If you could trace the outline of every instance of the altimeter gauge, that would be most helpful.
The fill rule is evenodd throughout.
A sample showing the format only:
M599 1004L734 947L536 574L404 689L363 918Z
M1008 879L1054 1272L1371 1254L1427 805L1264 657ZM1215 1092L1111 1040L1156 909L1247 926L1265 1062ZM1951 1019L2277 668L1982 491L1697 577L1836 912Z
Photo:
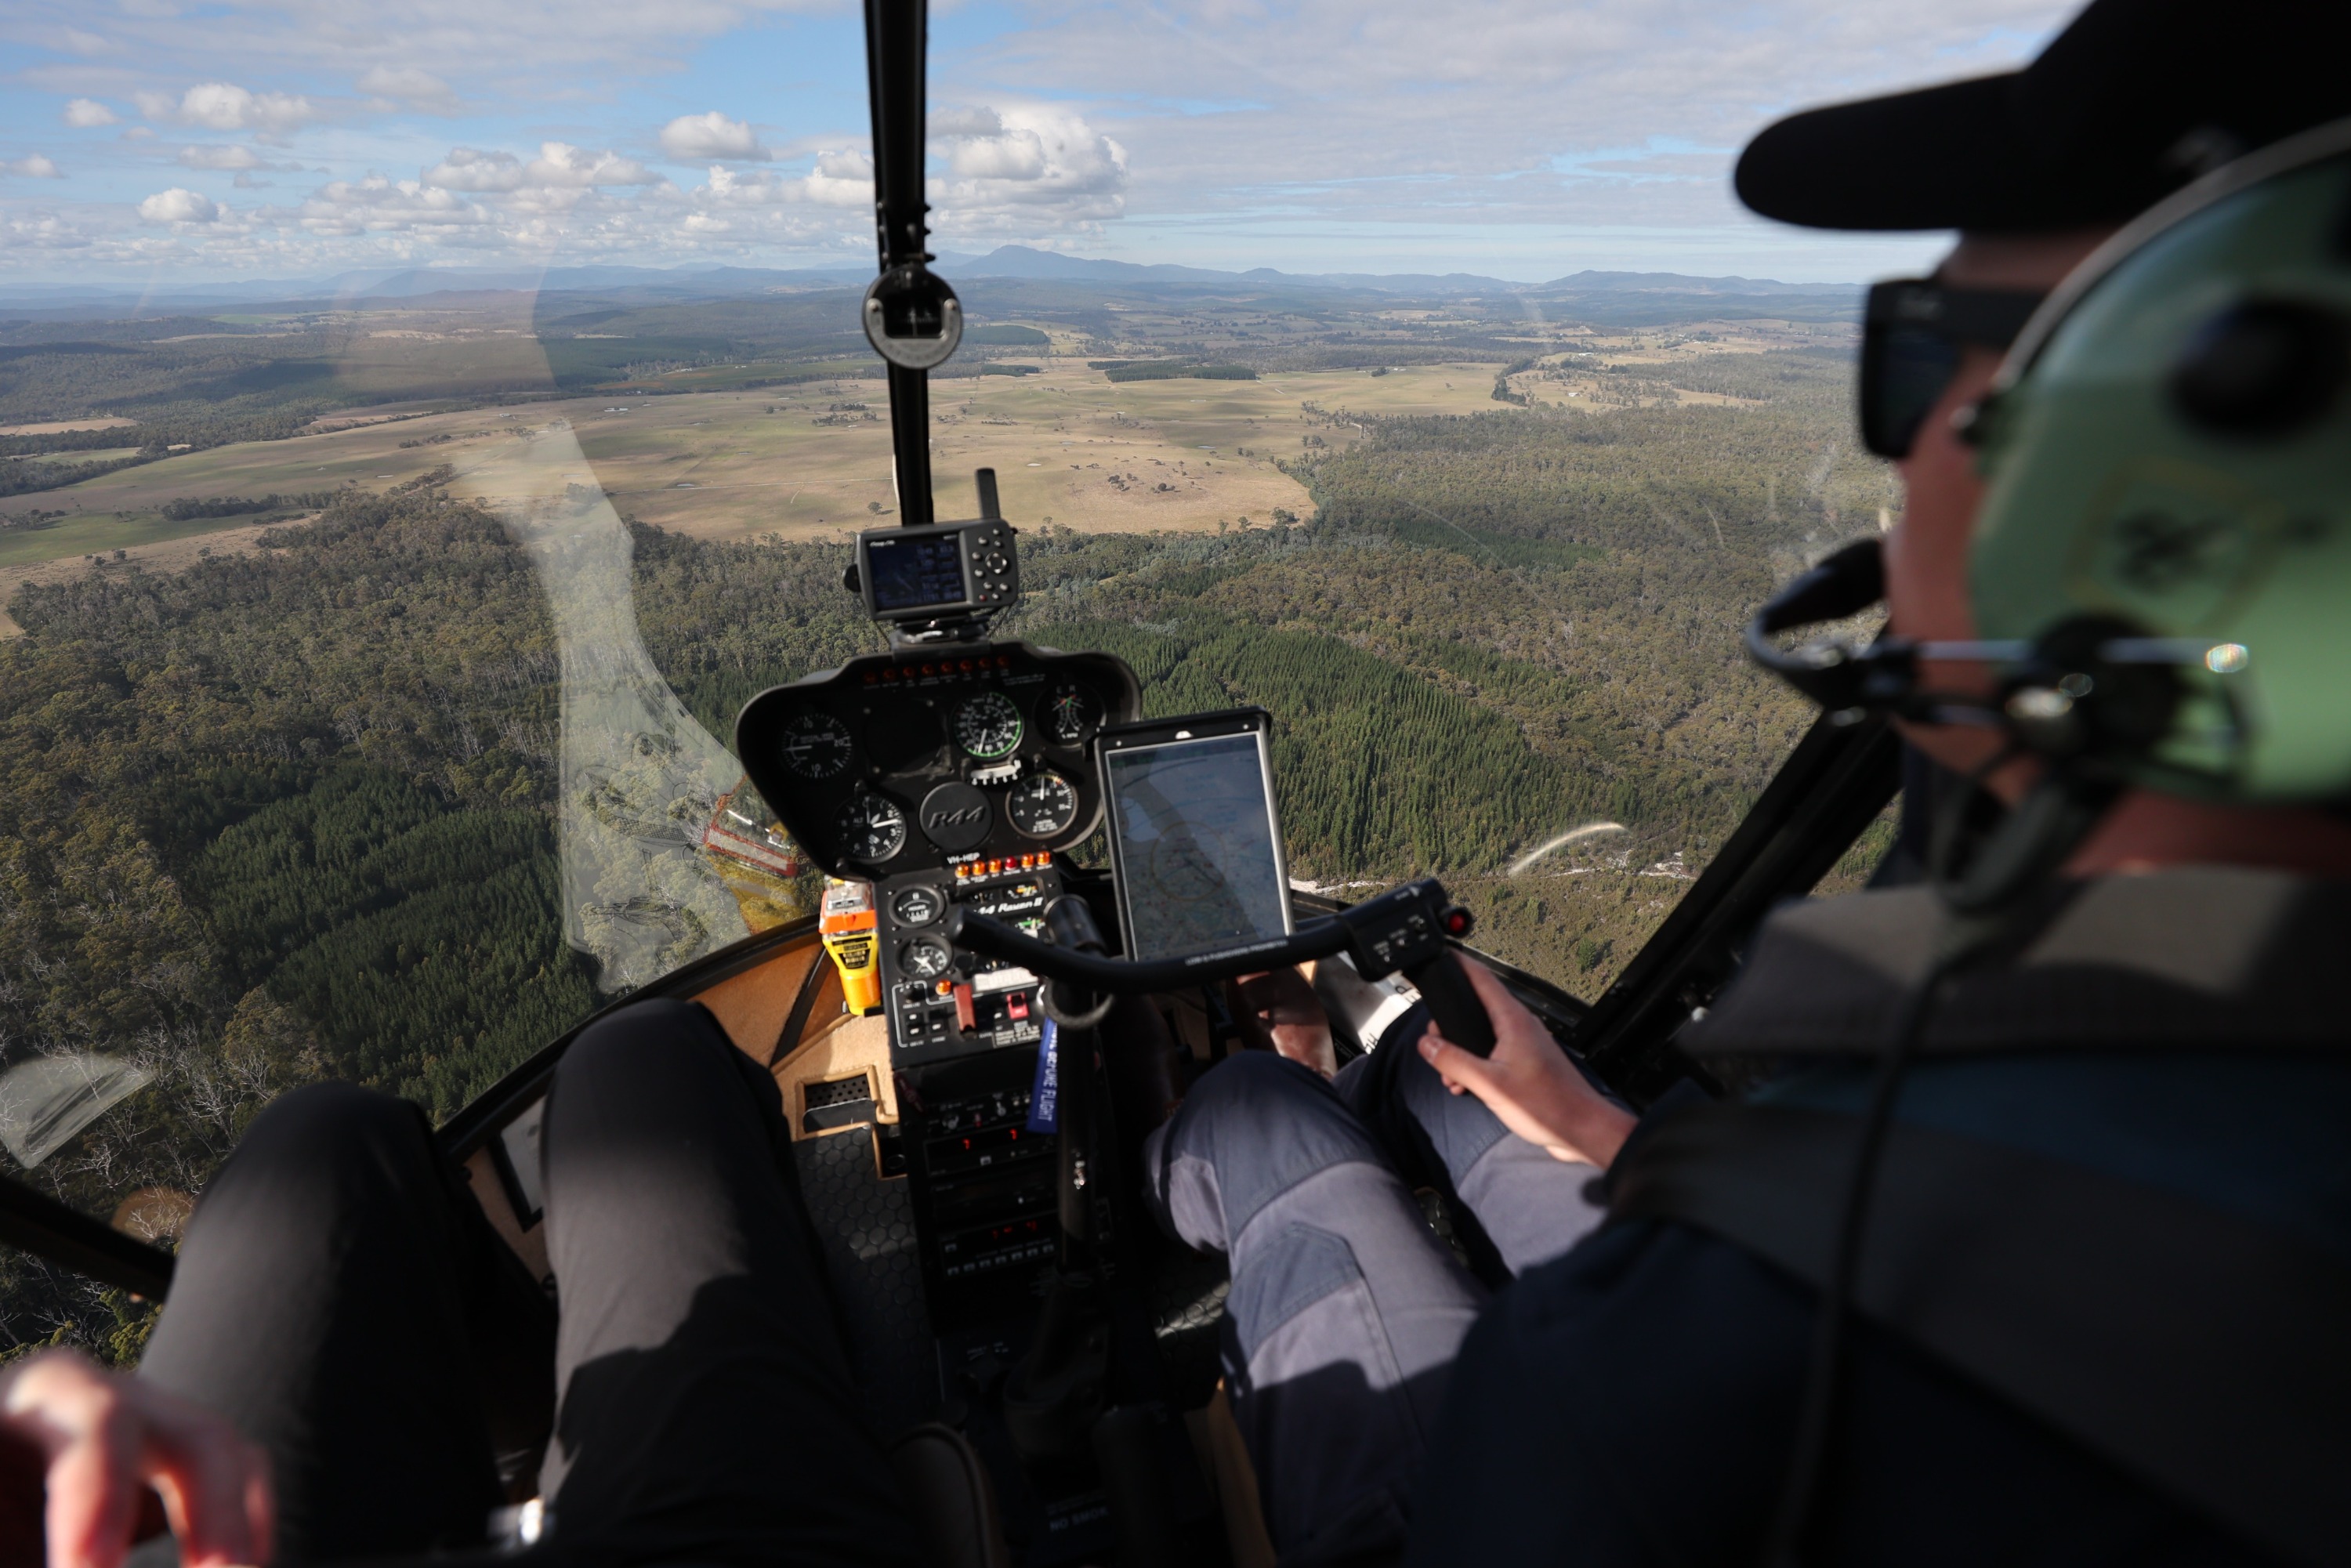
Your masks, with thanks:
M945 945L932 938L919 937L906 943L901 947L898 957L900 971L910 977L922 979L934 979L946 973L952 963L952 954Z
M862 790L842 808L834 827L843 851L852 858L873 865L894 858L905 842L907 829L905 812L897 803L879 794Z
M846 768L853 757L854 746L849 729L839 719L820 711L808 710L796 714L785 723L778 746L785 766L799 778L814 780L834 778Z
M1078 814L1079 800L1075 788L1058 773L1048 771L1033 775L1012 787L1007 803L1007 813L1017 831L1030 838L1047 839L1068 831Z
M1019 710L1003 693L989 691L974 695L958 706L953 716L954 737L959 746L973 757L991 761L1009 755L1019 746L1023 734L1023 723Z
M1102 701L1093 690L1079 682L1065 680L1056 685L1048 695L1040 719L1050 739L1061 746L1077 746L1101 723L1103 714Z

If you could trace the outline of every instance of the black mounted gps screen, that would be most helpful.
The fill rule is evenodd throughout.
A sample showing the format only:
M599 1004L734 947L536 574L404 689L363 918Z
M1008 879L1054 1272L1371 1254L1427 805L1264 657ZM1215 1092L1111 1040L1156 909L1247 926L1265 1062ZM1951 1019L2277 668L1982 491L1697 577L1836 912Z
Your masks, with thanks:
M1014 530L1000 518L991 517L961 522L866 530L858 534L856 567L844 581L864 598L869 615L896 624L930 621L961 621L991 616L1018 601L1019 587Z
M1226 948L1252 938L1281 938L1292 930L1287 878L1272 789L1268 736L1270 716L1261 709L1243 709L1102 730L1096 747L1109 807L1109 835L1128 957L1148 960Z
M967 601L960 535L952 531L898 537L870 537L864 541L865 569L870 574L872 606L877 612L893 613L926 609L960 606Z

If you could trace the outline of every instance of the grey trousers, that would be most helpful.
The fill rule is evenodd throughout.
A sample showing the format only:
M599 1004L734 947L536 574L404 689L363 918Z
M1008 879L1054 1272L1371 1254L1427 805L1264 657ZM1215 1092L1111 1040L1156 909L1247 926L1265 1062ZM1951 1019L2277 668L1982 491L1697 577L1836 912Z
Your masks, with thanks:
M1284 1565L1393 1562L1404 1550L1411 1493L1456 1355L1488 1292L1431 1230L1395 1166L1401 1152L1371 1127L1405 1124L1479 1221L1510 1276L1561 1255L1597 1226L1604 1213L1583 1196L1593 1167L1559 1161L1509 1132L1474 1096L1453 1096L1397 1030L1390 1051L1350 1065L1335 1085L1278 1055L1245 1051L1213 1069L1145 1145L1145 1192L1163 1227L1186 1245L1228 1255L1232 1282L1224 1329L1227 1387L1259 1479L1267 1526Z

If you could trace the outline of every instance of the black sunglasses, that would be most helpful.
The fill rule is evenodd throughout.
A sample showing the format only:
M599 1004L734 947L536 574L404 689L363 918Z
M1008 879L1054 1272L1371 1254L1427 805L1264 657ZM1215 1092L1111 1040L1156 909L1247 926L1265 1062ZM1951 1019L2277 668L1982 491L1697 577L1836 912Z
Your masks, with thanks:
M1867 292L1859 380L1859 413L1863 443L1875 455L1896 460L1909 455L1921 423L1957 374L1963 347L1971 344L2002 350L2011 346L2046 296L2036 292L1952 288L1929 280L1907 279L1876 283Z

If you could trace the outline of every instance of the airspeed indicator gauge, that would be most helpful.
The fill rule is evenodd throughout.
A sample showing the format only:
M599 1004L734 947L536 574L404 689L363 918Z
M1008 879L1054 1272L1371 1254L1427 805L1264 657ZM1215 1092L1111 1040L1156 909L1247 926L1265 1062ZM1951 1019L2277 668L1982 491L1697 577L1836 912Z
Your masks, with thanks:
M787 768L798 777L817 781L837 776L848 767L853 753L853 741L845 725L827 713L811 710L794 715L784 726L778 748Z
M1078 814L1079 803L1075 788L1060 774L1049 771L1036 774L1014 786L1007 801L1007 813L1017 831L1032 839L1048 839L1069 830Z
M835 831L844 852L852 858L872 865L893 859L904 845L907 831L905 813L894 801L875 793L862 790L844 806L835 822Z
M1102 700L1091 688L1077 682L1065 680L1056 685L1047 696L1040 719L1051 740L1061 746L1078 746L1101 721L1103 714Z
M991 761L1009 755L1019 746L1023 734L1023 722L1017 707L1003 693L989 691L969 697L956 708L952 720L956 743L972 757Z

